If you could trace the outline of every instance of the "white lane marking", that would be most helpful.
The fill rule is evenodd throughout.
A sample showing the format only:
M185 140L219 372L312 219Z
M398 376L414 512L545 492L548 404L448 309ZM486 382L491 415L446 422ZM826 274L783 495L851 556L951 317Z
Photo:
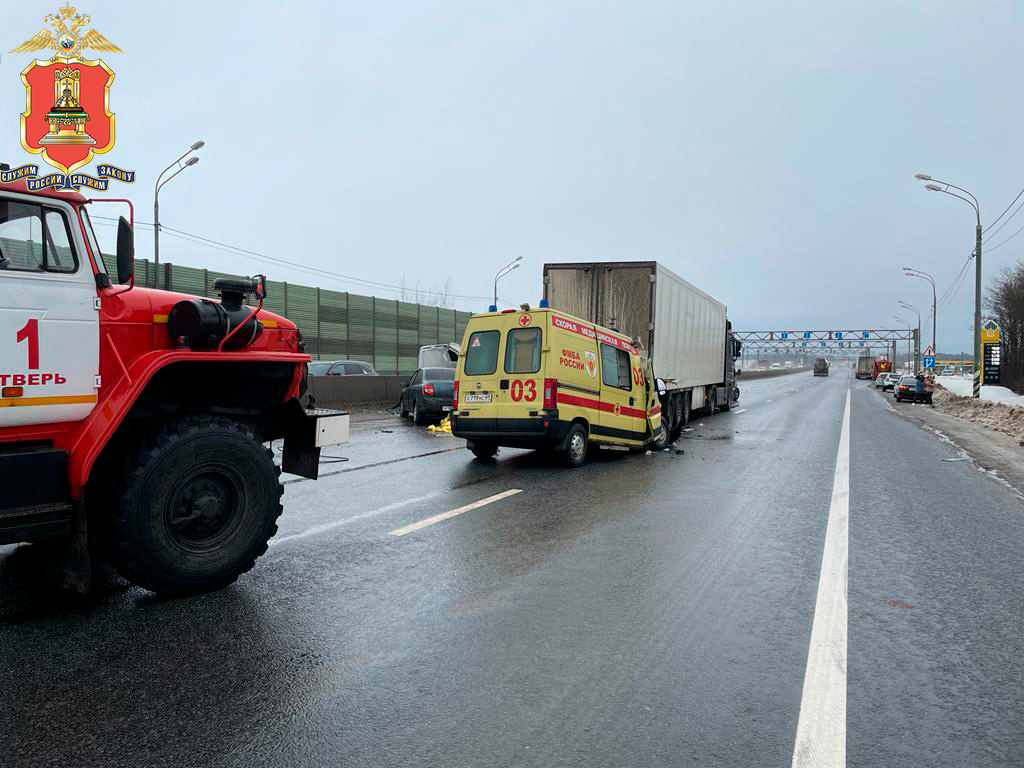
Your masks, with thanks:
M775 402L774 401L773 399L769 399L764 402L769 403Z
M325 532L351 523L397 510L412 504L429 500L450 493L449 489L444 489L421 496L397 502L347 518L315 526L301 532L282 537L271 539L269 545L276 545L320 534Z
M850 393L848 389L838 451L822 561L792 763L793 768L844 768L846 764L847 623L849 492Z
M734 411L735 414L738 414L746 412L749 409L744 408L743 409L739 409Z
M450 511L433 516L394 530L388 533L394 536L402 536L437 523L501 500L520 493L522 489L510 489Z

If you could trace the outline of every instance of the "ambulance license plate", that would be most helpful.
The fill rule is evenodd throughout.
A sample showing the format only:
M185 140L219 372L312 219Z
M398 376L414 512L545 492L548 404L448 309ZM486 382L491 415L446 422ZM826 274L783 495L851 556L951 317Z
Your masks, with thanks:
M491 403L491 393L474 393L470 392L465 394L464 399L464 403Z

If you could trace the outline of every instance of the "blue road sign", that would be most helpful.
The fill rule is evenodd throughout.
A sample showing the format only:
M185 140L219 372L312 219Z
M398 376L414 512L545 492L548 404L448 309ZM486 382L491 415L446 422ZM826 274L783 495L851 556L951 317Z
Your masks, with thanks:
M924 356L923 359L923 367L926 369L931 369L935 368L935 356Z
M811 332L804 332L803 334L803 338L806 339L810 339L812 336Z
M788 337L788 332L784 331L780 333L780 338L783 339L787 339Z
M843 332L839 331L835 333L835 338L838 339L842 339L843 337Z

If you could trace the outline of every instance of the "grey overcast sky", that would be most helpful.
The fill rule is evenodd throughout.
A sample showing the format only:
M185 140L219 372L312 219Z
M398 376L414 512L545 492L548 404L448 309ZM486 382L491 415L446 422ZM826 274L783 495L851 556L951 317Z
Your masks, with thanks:
M139 172L135 186L115 186L135 199L141 221L152 221L152 187L157 173L199 137L207 141L199 163L161 192L162 221L167 226L364 280L436 284L450 273L456 294L487 297L495 268L522 254L524 266L501 283L499 294L509 302L537 302L544 261L656 259L727 304L737 329L892 326L899 298L925 309L931 298L927 283L901 276L904 263L934 272L941 291L952 282L973 247L973 211L952 197L922 191L912 175L920 170L969 188L980 198L986 223L998 215L1024 184L1020 82L1024 5L1020 0L621 1L245 2L136 3L95 0L76 4L98 30L127 52L100 55L117 72L110 103L117 117L117 146L101 159ZM65 0L0 0L3 37L0 64L0 159L15 164L32 161L17 139L25 92L18 76L33 56L5 53L38 31ZM395 292L306 274L165 236L161 242L163 260L390 297ZM939 314L939 346L945 351L970 350L973 275ZM984 257L986 279L1024 254L1024 233ZM1024 224L1023 212L989 243L993 246ZM139 256L150 256L152 233L139 233ZM484 309L484 298L458 300L460 309Z

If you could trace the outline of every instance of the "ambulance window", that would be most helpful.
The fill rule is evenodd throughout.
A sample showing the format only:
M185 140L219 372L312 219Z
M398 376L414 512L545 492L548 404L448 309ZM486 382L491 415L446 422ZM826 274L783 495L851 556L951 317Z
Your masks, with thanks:
M474 332L469 339L464 368L465 375L490 375L496 373L500 335L497 330Z
M541 328L520 328L510 330L506 342L505 373L536 373L540 370L541 347Z
M601 344L602 381L607 386L631 390L632 384L630 358L627 352L605 344Z

